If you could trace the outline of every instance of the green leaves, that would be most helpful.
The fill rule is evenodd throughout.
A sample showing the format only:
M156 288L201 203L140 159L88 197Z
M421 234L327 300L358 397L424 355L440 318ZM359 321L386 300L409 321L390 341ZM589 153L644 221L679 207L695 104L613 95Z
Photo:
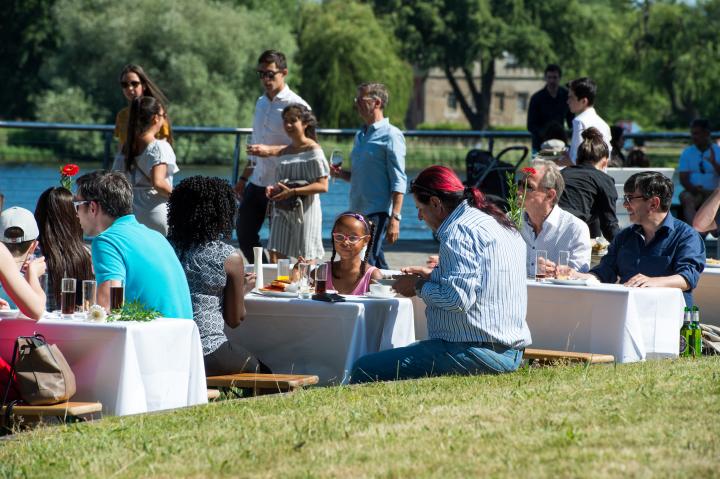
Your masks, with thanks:
M119 321L132 321L147 322L155 320L161 316L159 312L151 308L146 307L144 304L137 300L126 302L121 309L113 310L111 315L107 319L108 322Z

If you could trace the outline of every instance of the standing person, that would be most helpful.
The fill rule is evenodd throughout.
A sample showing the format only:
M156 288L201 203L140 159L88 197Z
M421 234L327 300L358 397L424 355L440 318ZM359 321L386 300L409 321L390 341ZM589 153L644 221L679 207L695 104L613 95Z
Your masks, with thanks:
M717 188L720 177L720 147L711 141L711 129L709 121L704 119L695 119L691 125L691 133L692 145L684 149L680 157L678 169L680 182L684 189L679 198L681 203L684 219L687 223L692 224L697 210L704 201L708 199L712 192Z
M440 241L439 263L435 268L421 267L404 268L405 275L394 283L395 290L404 296L418 296L425 302L429 339L417 342L412 345L363 356L352 366L351 383L380 381L452 374L493 374L515 371L521 363L524 349L531 344L531 335L525 319L527 307L527 291L524 263L525 244L510 220L476 188L466 188L452 170L443 166L431 166L420 173L410 186L420 219L426 222Z
M253 247L261 246L259 232L264 221L269 200L266 195L266 188L275 182L276 156L283 147L289 144L290 140L284 129L282 115L284 108L291 104L301 104L310 109L309 105L300 96L293 92L285 82L288 71L285 54L275 50L267 50L261 54L258 60L257 72L265 92L256 102L253 124L253 132L248 145L249 164L244 170L234 188L240 201L236 227L239 246L246 259L253 260Z
M547 139L546 132L551 124L571 126L572 116L568 106L568 90L560 86L561 68L555 64L548 64L544 73L545 87L532 95L528 108L527 121L527 128L532 136L532 148L533 152L539 151L543 142Z
M276 183L267 187L266 193L272 205L272 216L270 234L268 245L272 262L276 262L278 258L301 257L307 260L318 260L323 258L324 252L322 241L322 214L319 194L328 192L329 167L322 149L317 142L316 130L317 122L311 111L303 105L293 104L284 109L282 115L285 130L292 143L281 150L277 158Z
M120 76L120 84L123 94L128 102L128 106L119 111L116 117L114 135L119 141L120 152L127 139L127 132L130 109L130 105L134 99L146 96L152 97L158 99L163 105L168 105L168 100L164 94L157 85L153 82L139 65L129 64L122 69ZM165 139L172 145L173 141L172 132L169 119L165 116L162 128L157 132L157 139Z
M582 132L589 127L594 127L599 130L612 155L611 136L610 129L608 125L596 112L594 105L597 89L595 82L591 78L583 77L574 80L569 83L568 105L570 110L575 116L572 122L572 136L569 154L569 159L572 164L576 164L577 152L578 148L582 140Z
M405 158L406 149L404 136L398 128L390 124L389 119L384 117L384 109L389 99L389 93L385 85L378 83L363 83L358 87L355 99L355 106L365 125L355 136L351 157L352 171L345 171L341 167L331 166L331 175L351 183L350 198L350 210L366 215L375 226L369 263L381 269L388 269L383 250L383 238L386 237L389 244L395 243L399 236L403 197L406 187Z
M179 172L172 146L164 139L159 140L155 137L163 127L167 115L161 101L151 97L141 97L132 101L128 129L128 136L123 152L125 156L124 170L133 185L133 212L140 223L165 235L167 234L167 201L172 191L174 174Z

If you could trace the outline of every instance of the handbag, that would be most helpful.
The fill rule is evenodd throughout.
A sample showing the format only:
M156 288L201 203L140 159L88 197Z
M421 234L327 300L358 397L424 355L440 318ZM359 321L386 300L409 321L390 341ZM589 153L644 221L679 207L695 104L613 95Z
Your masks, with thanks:
M285 211L294 211L299 208L303 207L302 198L298 196L293 196L293 197L273 202L275 208ZM280 182L290 189L301 187L310 184L307 180L287 180L287 179Z
M65 358L55 344L47 344L43 335L37 333L33 336L19 336L15 343L11 364L11 372L3 400L3 406L6 403L12 383L15 382L21 398L26 403L30 405L47 405L60 403L68 401L76 392L76 382L75 377Z

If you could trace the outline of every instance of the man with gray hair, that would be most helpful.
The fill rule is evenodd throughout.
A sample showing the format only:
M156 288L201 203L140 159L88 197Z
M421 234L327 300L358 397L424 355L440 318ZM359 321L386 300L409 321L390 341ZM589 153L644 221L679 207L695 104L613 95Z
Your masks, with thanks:
M371 250L368 259L370 264L382 269L388 268L383 251L383 238L387 232L387 242L392 245L398 238L403 196L406 189L405 156L406 150L404 137L401 131L389 123L389 119L384 117L384 109L389 99L387 88L382 83L362 83L357 90L357 95L354 100L356 108L365 125L355 136L351 159L352 166L349 172L338 166L331 166L331 175L351 183L350 196L350 210L364 214L375 225L373 233Z
M518 184L518 194L525 197L523 220L521 234L527 245L527 259L526 264L528 276L535 276L537 251L547 251L546 275L553 276L560 251L569 251L569 266L577 271L588 272L591 254L591 247L589 231L587 224L573 215L561 209L557 204L564 189L564 181L558 166L552 161L536 159L532 162L532 169Z

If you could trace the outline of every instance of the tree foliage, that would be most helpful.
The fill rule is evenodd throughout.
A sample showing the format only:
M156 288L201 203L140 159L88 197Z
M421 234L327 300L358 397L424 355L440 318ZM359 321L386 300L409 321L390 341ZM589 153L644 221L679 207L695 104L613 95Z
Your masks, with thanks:
M302 90L304 98L312 105L323 127L354 127L360 121L353 107L353 99L358 84L371 81L385 83L390 92L390 99L385 114L393 119L394 124L403 124L407 109L412 85L412 71L409 65L398 56L398 50L391 33L387 32L376 19L370 7L353 2L332 1L321 4L307 4L304 9L298 38L299 50L298 61L302 66Z

